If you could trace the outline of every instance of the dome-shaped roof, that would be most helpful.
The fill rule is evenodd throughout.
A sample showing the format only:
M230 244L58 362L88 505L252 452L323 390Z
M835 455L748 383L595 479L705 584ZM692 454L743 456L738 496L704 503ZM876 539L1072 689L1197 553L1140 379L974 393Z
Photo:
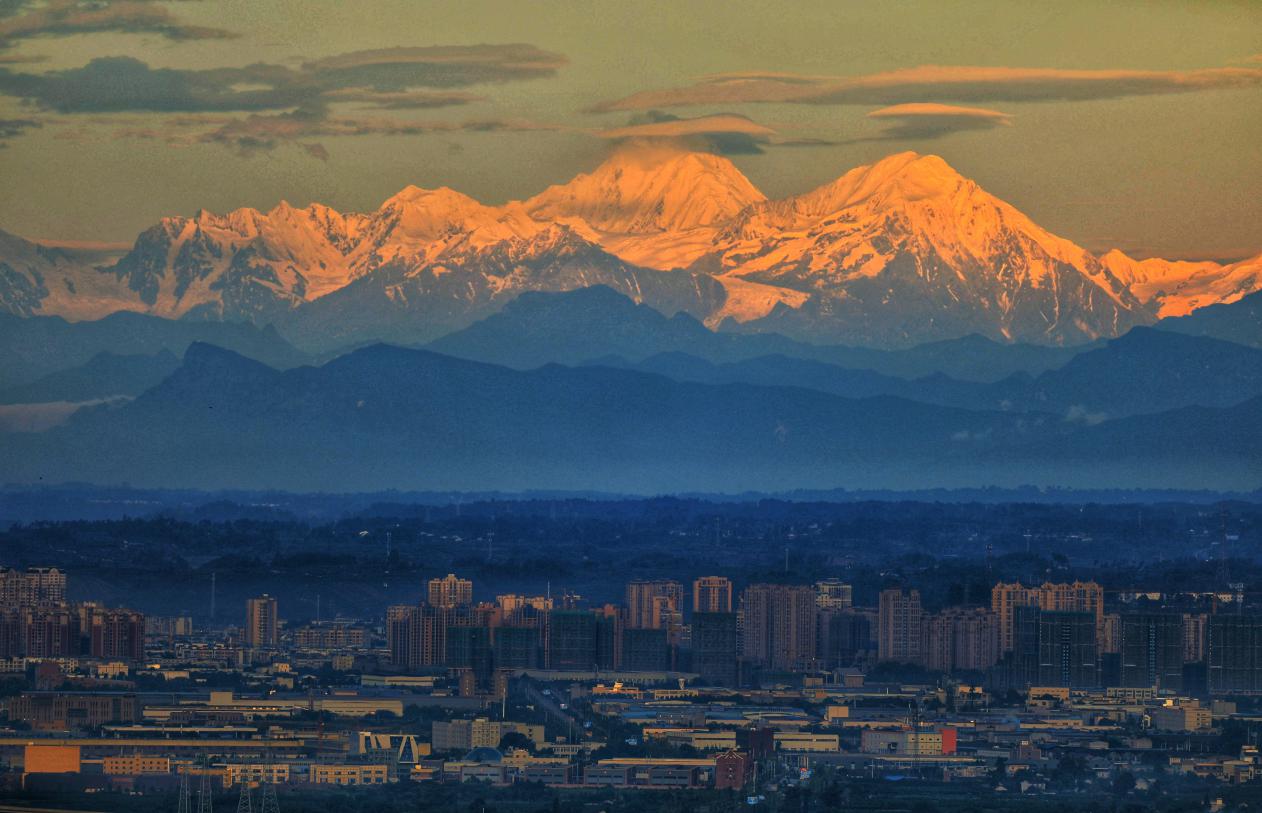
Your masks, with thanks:
M477 763L499 763L503 761L503 756L501 752L495 748L485 746L481 746L473 749L466 754L463 761Z

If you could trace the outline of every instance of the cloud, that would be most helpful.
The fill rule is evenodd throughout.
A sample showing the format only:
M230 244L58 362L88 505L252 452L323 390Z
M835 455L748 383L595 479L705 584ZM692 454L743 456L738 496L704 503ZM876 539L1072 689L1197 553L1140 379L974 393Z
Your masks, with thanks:
M868 113L867 118L890 122L878 136L856 139L862 141L919 139L933 139L955 132L970 130L986 130L1011 124L1011 116L1006 113L983 108L963 107L933 103L910 103L887 107Z
M289 108L321 101L359 101L397 109L431 107L468 103L478 97L458 92L417 92L422 88L446 88L529 79L550 75L565 62L564 57L521 44L397 49L355 52L304 64L300 69L265 63L236 67L193 70L154 68L135 58L119 56L94 59L81 67L35 74L0 68L0 92L60 113L136 111L177 112L262 111Z
M1078 101L1262 86L1262 68L1224 67L1185 71L1091 70L930 65L881 73L849 77L814 76L782 73L743 73L712 76L681 88L644 91L591 108L595 112L701 105L725 105L751 103L771 103L885 105L922 102L927 99L945 102L974 103L1044 101Z
M552 76L569 62L564 56L522 43L464 46L439 46L398 48L358 51L307 62L302 69L318 83L340 87L364 86L382 90L397 90L414 86L437 87L460 87L479 84L498 83Z
M383 117L335 115L324 109L302 109L276 114L251 114L242 118L197 115L171 118L161 126L133 126L116 129L115 137L159 140L177 147L196 144L212 144L225 146L245 157L287 146L297 146L316 158L328 159L328 148L314 139L327 137L368 136L417 136L435 133L529 131L557 129L549 125L529 121L482 119L460 122L438 121L407 121Z
M465 92L397 91L379 91L368 88L343 88L325 92L322 97L330 101L354 103L375 108L393 110L418 109L428 109L466 104L486 100L485 96Z
M300 140L312 137L377 134L412 134L442 130L499 130L538 129L540 125L491 119L460 123L419 123L411 120L338 115L337 106L401 111L454 107L486 99L461 87L533 79L550 75L567 62L563 56L519 43L502 45L446 46L359 51L304 63L299 67L262 63L243 66L197 70L154 68L136 58L120 56L97 58L80 67L32 74L0 66L0 92L34 107L63 114L167 113L190 114L247 113L245 118L222 119L203 138L248 153L292 142L306 145L312 154L328 155ZM162 129L142 125L126 132L162 138ZM180 144L187 133L167 131L165 140Z
M1085 406L1079 405L1073 405L1068 408L1064 417L1064 421L1068 423L1079 423L1091 426L1101 424L1108 419L1108 415L1103 412L1090 412Z
M754 154L762 152L761 145L768 143L776 134L775 130L739 114L715 114L693 118L683 118L659 111L649 111L645 114L634 117L627 125L598 131L594 133L599 137L615 141L632 141L667 142L694 149L700 149L723 154Z
M6 146L4 142L20 135L27 130L42 127L42 123L38 121L30 119L10 119L0 118L0 149Z
M36 74L0 69L0 92L41 108L61 113L87 113L131 111L168 112L259 110L294 106L313 95L288 68L260 64L239 68L201 70L155 69L132 57L104 57L92 60L82 67Z
M688 119L671 116L664 116L652 121L604 130L597 133L601 138L616 139L655 137L682 137L709 134L742 134L765 137L776 133L773 129L757 123L747 117L734 114L717 114Z
M9 1L0 6L0 47L10 47L21 40L39 37L53 37L108 32L157 34L174 41L236 38L236 33L217 28L190 25L182 22L165 7L154 3L135 0L55 0L34 8L28 3Z
M48 57L40 55L31 55L12 53L0 53L0 65L9 64L33 64L47 61Z

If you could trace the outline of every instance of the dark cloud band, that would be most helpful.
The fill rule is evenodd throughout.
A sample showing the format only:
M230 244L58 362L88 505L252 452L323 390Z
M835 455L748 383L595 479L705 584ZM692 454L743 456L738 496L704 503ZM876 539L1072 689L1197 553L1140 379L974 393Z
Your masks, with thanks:
M0 3L0 47L9 47L22 40L43 37L53 37L106 32L155 34L176 41L235 38L238 34L223 29L185 24L174 16L169 9L155 3L138 0L56 0L34 7L29 3L6 0Z
M459 88L541 78L552 75L567 62L563 56L524 44L444 46L354 52L309 62L297 68L261 63L241 67L194 70L156 68L131 57L96 58L82 67L39 73L23 72L0 66L0 92L37 108L62 114L87 114L132 112L184 114L248 113L253 115L224 123L205 134L202 140L230 145L243 152L271 148L283 142L323 135L404 134L432 131L437 126L392 119L334 115L334 104L382 110L420 110L464 105L485 98ZM465 129L520 129L520 124L493 120L459 125Z
M724 74L678 88L644 91L594 107L599 112L699 105L724 105L752 103L887 105L926 101L968 103L1089 100L1262 86L1262 67L1226 67L1187 71L1083 70L953 66L926 66L854 77L833 77L767 73Z

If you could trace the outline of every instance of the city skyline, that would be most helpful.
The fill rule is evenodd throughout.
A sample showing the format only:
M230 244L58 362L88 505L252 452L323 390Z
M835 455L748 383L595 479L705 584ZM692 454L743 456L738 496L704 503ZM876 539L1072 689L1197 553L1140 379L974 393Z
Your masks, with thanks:
M1262 674L1256 643L1262 629L1257 510L1244 502L1059 505L898 502L814 503L646 500L603 503L500 499L410 509L382 504L323 525L257 515L258 506L217 502L218 520L168 517L17 524L1 531L0 607L0 782L13 799L74 804L89 797L96 810L183 809L201 801L302 810L334 798L351 812L390 799L446 811L533 794L564 807L616 788L622 803L651 809L670 793L690 804L716 803L734 792L767 807L809 797L808 809L828 809L831 794L847 794L875 809L907 809L910 794L926 791L1025 809L1030 788L1067 810L1100 802L1201 804L1206 791L1238 806L1262 772L1250 735Z

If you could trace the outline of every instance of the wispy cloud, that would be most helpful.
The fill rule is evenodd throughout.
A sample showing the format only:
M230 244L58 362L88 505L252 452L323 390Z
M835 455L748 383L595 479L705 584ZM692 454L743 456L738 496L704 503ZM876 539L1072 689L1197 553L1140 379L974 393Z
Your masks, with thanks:
M327 137L370 136L416 136L439 133L527 131L552 130L553 126L525 120L505 119L474 119L460 122L442 121L407 121L384 117L337 115L323 109L302 109L278 114L251 114L242 118L207 115L180 116L165 120L160 126L144 125L125 126L115 130L114 137L156 140L175 146L187 146L195 144L213 144L226 146L244 157L286 146L295 146L318 158L328 159L328 150L317 139Z
M0 149L6 146L6 141L19 135L27 130L42 127L42 122L32 119L8 119L0 118Z
M47 61L48 57L41 55L32 55L9 52L7 53L0 53L0 65L31 64L41 63Z
M458 46L405 47L352 52L311 61L303 65L303 73L314 78L318 83L337 87L368 86L383 90L421 85L428 87L456 87L548 77L567 64L565 56L522 43Z
M332 102L354 103L367 107L390 110L428 109L467 104L486 100L486 96L459 91L378 91L367 87L335 89L324 93L322 97Z
M684 87L643 91L592 107L595 112L701 105L726 105L750 103L772 103L886 105L933 101L963 103L1090 100L1262 86L1262 67L1220 67L1186 71L1097 70L1006 67L928 66L851 77L817 76L783 73L740 73L711 76Z
M139 0L51 0L39 5L22 2L8 2L0 6L0 47L10 47L21 40L42 37L53 37L105 32L144 33L156 34L174 41L236 38L236 33L219 28L191 25L181 21L165 6Z

